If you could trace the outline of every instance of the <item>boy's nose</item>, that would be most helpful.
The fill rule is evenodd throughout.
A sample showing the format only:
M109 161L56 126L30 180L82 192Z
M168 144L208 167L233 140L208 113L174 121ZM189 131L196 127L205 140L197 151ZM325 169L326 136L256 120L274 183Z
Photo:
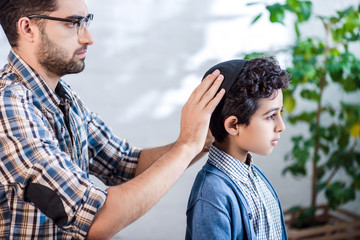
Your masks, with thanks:
M275 128L275 132L281 132L285 131L286 127L284 123L282 118L281 117Z

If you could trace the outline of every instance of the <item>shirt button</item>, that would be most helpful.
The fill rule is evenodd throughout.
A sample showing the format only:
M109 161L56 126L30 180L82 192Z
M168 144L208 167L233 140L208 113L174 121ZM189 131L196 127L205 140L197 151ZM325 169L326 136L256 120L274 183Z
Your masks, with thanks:
M252 218L252 213L249 213L248 216L251 221Z

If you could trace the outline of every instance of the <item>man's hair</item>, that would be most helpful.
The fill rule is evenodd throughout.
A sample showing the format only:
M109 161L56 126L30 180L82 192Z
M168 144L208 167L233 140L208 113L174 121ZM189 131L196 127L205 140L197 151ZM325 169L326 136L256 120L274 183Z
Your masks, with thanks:
M0 10L0 23L11 46L13 47L17 47L18 38L17 25L18 20L22 17L38 14L46 14L55 11L57 6L57 0L9 0ZM34 20L39 22L39 19L34 19Z
M210 129L217 142L222 142L227 138L228 134L224 127L224 123L227 118L234 115L238 120L237 124L243 124L247 126L250 124L250 119L259 107L259 99L270 97L277 89L286 89L290 81L291 75L288 71L282 69L274 58L260 57L248 61L244 66L236 81L212 114L210 122Z

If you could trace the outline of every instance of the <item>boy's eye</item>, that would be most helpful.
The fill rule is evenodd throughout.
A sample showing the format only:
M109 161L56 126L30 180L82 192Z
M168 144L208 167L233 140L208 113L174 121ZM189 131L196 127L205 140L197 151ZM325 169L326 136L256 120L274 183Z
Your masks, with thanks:
M275 113L267 117L267 119L271 120L275 120L273 119L277 116L276 115Z

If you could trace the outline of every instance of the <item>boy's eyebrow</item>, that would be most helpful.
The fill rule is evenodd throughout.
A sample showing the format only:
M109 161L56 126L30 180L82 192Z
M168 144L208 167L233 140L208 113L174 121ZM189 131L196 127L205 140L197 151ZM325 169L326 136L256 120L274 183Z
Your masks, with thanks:
M262 115L266 115L272 112L276 111L280 109L281 110L283 110L283 107L279 108L273 108L268 111Z

